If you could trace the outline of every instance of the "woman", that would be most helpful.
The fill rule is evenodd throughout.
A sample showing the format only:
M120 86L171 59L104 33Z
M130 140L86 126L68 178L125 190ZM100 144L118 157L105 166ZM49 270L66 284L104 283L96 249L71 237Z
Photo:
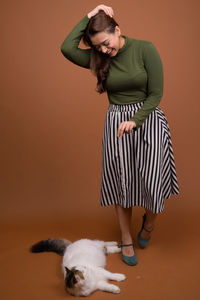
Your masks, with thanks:
M121 240L122 254L123 261L129 265L137 265L137 258L131 234L131 218L133 206L142 206L145 210L141 229L137 237L138 243L141 248L145 248L149 242L157 214L164 209L164 199L170 198L171 194L179 193L170 134L166 118L161 110L157 107L162 97L163 85L163 76L161 59L157 51L151 42L133 39L121 34L121 30L113 17L113 8L103 5L99 5L85 16L74 28L62 44L61 49L64 56L75 64L86 68L90 68L97 78L97 92L102 93L106 91L110 102L106 118L103 139L103 154L101 200L101 206L115 205L122 236ZM90 46L89 50L77 48L82 37L85 43Z

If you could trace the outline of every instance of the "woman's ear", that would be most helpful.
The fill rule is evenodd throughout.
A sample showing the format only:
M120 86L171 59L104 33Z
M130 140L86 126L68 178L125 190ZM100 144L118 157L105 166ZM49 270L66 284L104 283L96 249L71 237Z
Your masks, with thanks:
M115 26L115 32L119 37L121 35L121 31L119 27L120 26Z

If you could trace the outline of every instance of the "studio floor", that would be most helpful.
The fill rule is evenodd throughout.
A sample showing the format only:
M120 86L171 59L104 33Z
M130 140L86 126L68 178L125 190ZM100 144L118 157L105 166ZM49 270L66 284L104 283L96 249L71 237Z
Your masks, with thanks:
M73 241L82 238L98 239L107 241L112 240L120 241L119 231L114 213L111 208L107 214L108 218L97 216L83 217L75 217L64 219L60 219L56 217L33 218L9 221L1 224L1 251L0 255L1 275L1 299L6 300L14 299L19 300L27 299L31 300L42 299L54 300L74 298L65 292L63 277L61 270L61 264L62 258L54 253L45 253L33 254L28 251L32 244L42 239L52 237L63 237ZM116 283L120 288L122 293L116 295L99 291L91 294L90 299L128 299L151 300L196 300L200 299L200 257L199 253L200 245L198 229L198 214L193 211L191 215L181 212L179 215L165 212L159 215L157 219L157 223L148 248L144 249L140 249L135 241L135 245L139 264L133 267L128 266L122 262L120 254L109 254L107 257L107 269L113 272L117 272L124 273L127 278L124 282ZM142 219L142 210L138 208L134 211L133 218L133 238L136 240L137 233L140 228ZM188 216L190 221L187 221Z

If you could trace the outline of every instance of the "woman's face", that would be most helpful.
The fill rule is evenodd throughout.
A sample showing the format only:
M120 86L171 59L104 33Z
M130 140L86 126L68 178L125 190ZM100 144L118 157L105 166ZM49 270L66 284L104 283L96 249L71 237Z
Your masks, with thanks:
M115 56L120 48L122 47L122 43L125 42L121 40L124 39L120 37L121 33L119 27L117 26L115 27L115 31L114 33L110 33L106 31L100 32L90 38L91 41L94 47L99 51L107 54L110 56Z

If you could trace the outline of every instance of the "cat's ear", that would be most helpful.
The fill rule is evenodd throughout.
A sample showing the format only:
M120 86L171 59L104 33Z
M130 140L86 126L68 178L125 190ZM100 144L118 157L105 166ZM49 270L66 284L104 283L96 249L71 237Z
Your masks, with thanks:
M66 267L65 266L66 273L70 273L71 271Z

